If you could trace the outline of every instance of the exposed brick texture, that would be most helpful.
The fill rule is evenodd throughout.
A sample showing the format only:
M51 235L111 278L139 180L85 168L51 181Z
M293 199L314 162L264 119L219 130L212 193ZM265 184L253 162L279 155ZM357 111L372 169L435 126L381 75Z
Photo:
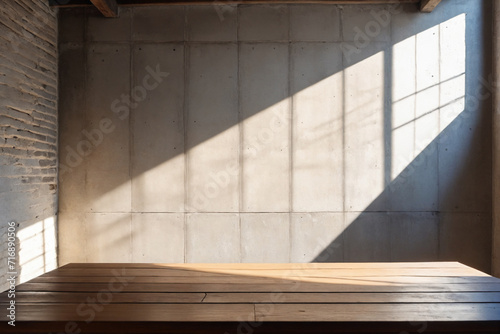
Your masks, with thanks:
M58 117L57 112L58 83L57 62L57 12L48 7L48 1L30 0L2 1L0 9L0 131L1 135L0 148L0 234L2 238L0 254L0 287L2 291L7 288L5 275L7 271L7 224L11 221L16 222L17 242L15 262L19 281L24 281L55 267L57 263L56 248L57 176Z

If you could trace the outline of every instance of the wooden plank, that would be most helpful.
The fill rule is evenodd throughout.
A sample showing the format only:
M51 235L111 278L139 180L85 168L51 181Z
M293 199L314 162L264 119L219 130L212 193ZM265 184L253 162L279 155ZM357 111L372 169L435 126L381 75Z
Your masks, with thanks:
M205 264L101 264L97 265L79 264L67 265L16 287L16 308L17 320L34 321L86 321L81 317L93 314L93 323L127 321L148 322L232 322L251 321L276 322L318 321L351 323L368 322L398 322L419 321L434 322L473 321L477 322L500 321L500 280L458 263L418 263L382 264L378 263L330 264ZM9 300L5 294L0 294L0 305L5 308ZM100 312L90 312L92 303L97 303Z
M254 319L254 306L251 304L142 304L139 306L135 304L115 304L101 305L102 309L98 312L90 312L91 307L80 304L52 304L38 303L34 305L21 304L16 307L16 321L83 321L90 318L93 314L92 321L102 321L111 320L116 322L123 321L144 321L148 322L159 321L238 321L238 319Z
M500 303L500 292L489 292L427 293L422 293L207 293L113 293L111 300L107 303L133 303L137 304L150 303L190 303L241 304L274 303L278 304L297 303L320 303L324 304L329 303L450 303L454 302L465 303ZM80 303L96 299L96 293L48 292L16 292L16 304L29 303L54 303L63 304ZM6 294L0 294L0 304L7 304L9 300Z
M206 284L213 283L221 283L230 281L231 284L239 283L246 284L273 284L286 283L290 280L296 282L339 284L370 285L405 284L407 285L435 283L461 284L466 283L495 283L499 281L495 278L491 277L459 277L439 276L435 277L403 276L348 277L320 277L292 276L285 278L278 277L242 276L233 275L231 276L224 275L212 276L146 276L138 275L136 276L123 276L122 278L134 283L179 283L177 282L196 284L202 283ZM56 276L41 276L31 281L33 283L107 283L113 280L115 276Z
M202 271L171 270L167 269L127 269L119 271L118 270L94 269L60 269L56 271L45 274L44 276L112 276L120 275L123 276L127 275L134 276L161 276L165 277L169 276L174 277L196 276L203 277L245 276L252 277L311 277L376 277L419 276L423 277L425 276L442 277L446 276L465 277L490 277L489 275L472 271L466 271L459 268L457 269L444 269L440 271L433 269L417 269L399 270L395 269L367 270L358 269L334 270L300 270L294 271L278 270L274 271L270 270L262 271L235 271L225 270L208 272Z
M274 303L278 304L297 303L380 303L487 303L500 303L500 292L462 292L452 293L444 292L442 293L208 293L203 302L208 303Z
M205 276L172 276L124 276L123 278L130 282L137 283L177 283L179 282L193 284L199 284L224 283L226 282L246 284L263 284L270 283L274 284L285 283L287 281L279 278L236 276ZM76 283L80 282L85 283L107 283L114 278L111 276L85 276L81 277L71 276L64 277L58 276L49 276L47 277L39 277L32 282L35 283Z
M100 275L98 269L104 269L108 270L111 268L129 272L128 269L145 269L149 271L134 271L134 275L151 274L166 274L162 272L153 270L169 270L173 276L182 275L205 275L210 273L236 275L241 274L255 276L282 276L299 275L303 273L328 276L349 276L353 275L368 276L383 275L396 276L409 275L413 274L423 276L443 276L447 275L466 276L490 276L480 271L456 262L437 262L435 263L337 263L321 264L317 263L307 264L187 264L171 265L149 264L102 264L98 265L74 264L63 266L57 271L70 269L75 270L80 269L79 275L83 273L83 269L92 269L92 275ZM436 268L441 269L436 272ZM428 271L419 271L426 269Z
M116 1L117 0L90 0L95 7L106 17L110 18L114 18L118 17L118 5Z
M420 11L423 12L429 13L433 11L436 6L442 1L440 0L422 0L420 3Z
M129 282L125 285L121 287L123 292L211 292L456 292L463 291L474 292L489 291L496 292L500 291L500 282L496 283L434 284L394 285L358 285L336 284L308 283L289 281L288 282L279 284L244 284L218 283L208 284L200 283L196 284L182 283L137 283ZM98 283L32 283L28 282L18 286L16 291L40 291L71 292L87 292L112 291L110 284Z
M345 262L329 263L214 263L200 263L196 264L192 263L168 264L150 263L70 263L60 267L60 269L75 268L148 268L148 269L159 268L192 270L215 269L246 270L255 270L270 269L274 270L295 269L336 269L340 268L345 269L360 268L364 269L395 268L399 269L406 268L471 268L456 261L437 261L435 262L357 262L349 263Z
M450 304L259 304L255 305L256 321L298 321L308 321L312 322L321 321L335 322L340 321L408 321L412 322L425 321L494 321L499 319L500 315L500 305L496 303L454 303Z
M201 303L207 294L203 293L113 293L112 298L108 303ZM85 293L75 292L16 292L16 304L25 303L55 303L64 304L88 302L88 300L95 300L97 294L90 292ZM6 294L0 294L0 304L7 304L10 300Z
M290 278L288 277L395 277L400 276L443 277L491 277L489 275L471 268L445 268L438 270L430 268L398 269L394 268L370 269L355 268L349 269L324 269L276 270L236 270L224 269L208 271L198 270L154 269L104 269L72 269L60 268L43 275L44 277L51 276L114 276L118 275L123 276L172 276L232 277L236 276L259 277Z
M143 304L139 306L135 304L113 304L103 305L102 311L93 313L93 321L180 321L238 321L242 319L249 321L307 321L311 322L324 321L334 322L343 321L471 321L498 321L500 314L500 307L497 303L407 304L395 304L242 304ZM82 321L89 317L82 310L81 304L43 304L39 303L34 305L22 304L17 307L17 321Z

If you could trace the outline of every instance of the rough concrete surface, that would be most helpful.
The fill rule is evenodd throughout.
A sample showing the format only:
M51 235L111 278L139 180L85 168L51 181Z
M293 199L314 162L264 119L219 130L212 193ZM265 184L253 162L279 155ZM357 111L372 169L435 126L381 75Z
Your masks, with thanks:
M60 26L74 25L76 30L60 30L60 68L65 85L61 87L61 137L60 163L65 164L69 150L86 138L82 130L107 128L102 141L61 182L60 257L62 263L76 261L217 262L400 261L457 260L489 272L491 251L491 96L478 89L491 70L490 1L444 1L430 14L419 13L416 6L242 5L167 7L128 7L118 19L103 19L92 10L76 9L60 11Z

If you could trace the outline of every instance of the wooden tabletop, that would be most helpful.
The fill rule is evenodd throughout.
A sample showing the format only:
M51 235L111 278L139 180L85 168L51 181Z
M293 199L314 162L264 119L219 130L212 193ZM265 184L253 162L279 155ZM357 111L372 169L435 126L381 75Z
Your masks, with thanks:
M16 287L16 322L54 321L59 322L243 322L459 322L500 322L500 280L457 262L416 262L412 263L329 263L281 264L68 264ZM0 297L3 306L10 301L4 292Z

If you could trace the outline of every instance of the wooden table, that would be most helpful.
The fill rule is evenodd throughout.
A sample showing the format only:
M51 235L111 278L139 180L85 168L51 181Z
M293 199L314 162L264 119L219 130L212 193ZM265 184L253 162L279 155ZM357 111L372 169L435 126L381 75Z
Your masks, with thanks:
M8 326L3 314L0 332L105 333L117 332L138 333L196 333L241 334L291 332L329 333L350 332L382 333L489 332L500 333L500 280L457 262L416 262L412 263L325 263L289 264L68 264L18 286L16 290L16 327ZM3 311L10 300L4 292L0 297Z

